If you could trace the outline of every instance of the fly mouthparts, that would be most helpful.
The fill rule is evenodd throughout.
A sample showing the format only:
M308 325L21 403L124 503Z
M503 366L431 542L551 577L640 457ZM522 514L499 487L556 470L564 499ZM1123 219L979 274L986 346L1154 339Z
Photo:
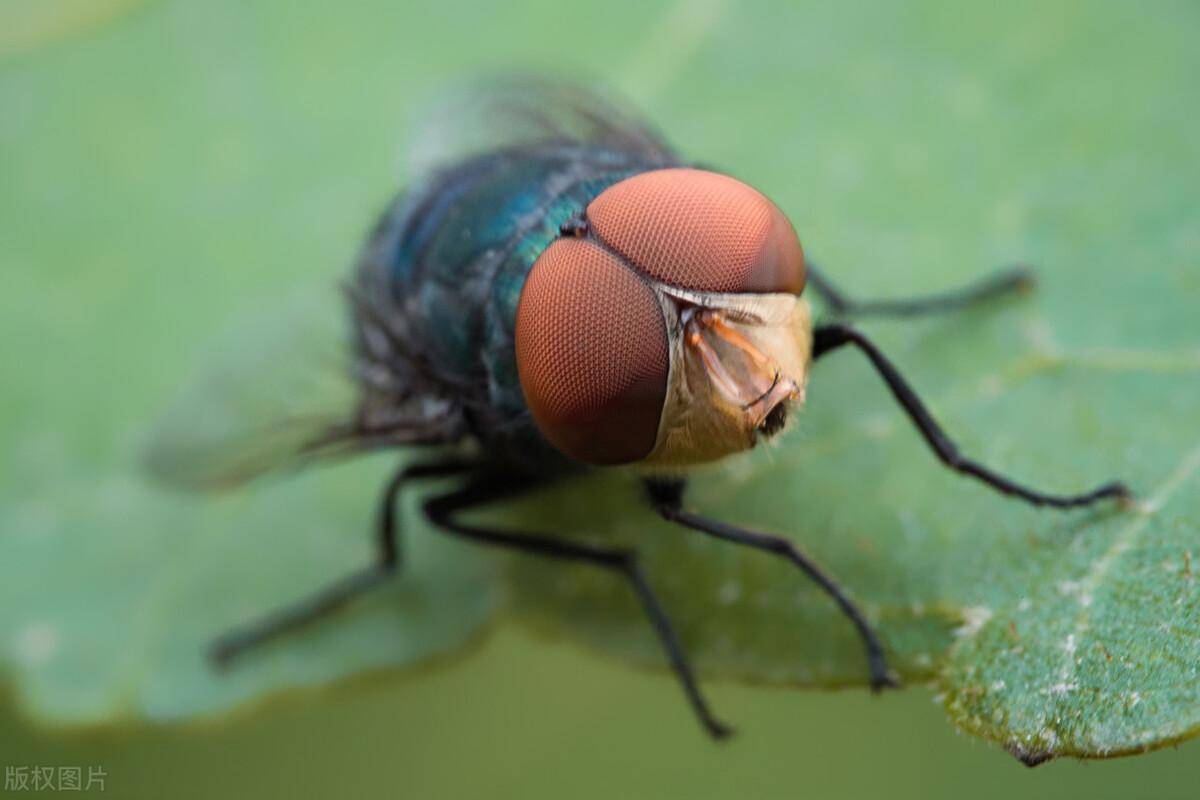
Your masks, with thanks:
M768 438L772 437L781 431L786 426L787 418L787 404L781 401L771 409L756 429L759 433Z

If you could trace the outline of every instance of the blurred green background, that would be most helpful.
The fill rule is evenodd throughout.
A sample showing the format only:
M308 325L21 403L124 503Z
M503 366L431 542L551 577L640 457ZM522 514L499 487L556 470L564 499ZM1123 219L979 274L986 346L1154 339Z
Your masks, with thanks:
M1177 141L1196 129L1199 9L1194 3L1019 2L992 9L958 4L617 2L571 6L547 1L307 4L286 3L0 0L0 340L2 476L7 496L83 484L129 460L137 434L208 348L214 331L239 314L344 268L374 215L400 182L404 133L437 89L465 75L515 66L600 79L631 95L686 153L731 168L762 187L792 213L807 244L852 285L890 293L913 288L930 262L965 258L978 267L1038 249L1020 198L1041 133L1060 136L1053 145L1114 170L1082 185L1055 185L1059 204L1101 200L1122 229L1134 213L1119 194L1095 196L1148 170L1163 180L1162 203L1136 209L1141 230L1168 253L1195 253L1200 233L1175 234L1182 201L1195 199L1194 164L1175 172L1154 160L1154 140ZM0 764L103 764L112 796L329 795L567 797L962 797L1195 797L1200 778L1194 746L1105 763L1056 762L1029 772L996 747L956 734L924 688L872 699L864 692L816 693L713 686L710 699L742 732L731 744L715 747L697 731L669 678L613 665L567 647L504 630L466 655L401 676L381 675L324 691L294 693L230 718L178 725L57 730L28 719L16 694L6 692L0 722ZM1064 329L1094 329L1087 287L1079 287L1080 304ZM1129 281L1153 280L1154 263L1135 260ZM1130 308L1128 331L1155 311ZM1103 137L1092 134L1098 118L1112 124ZM920 146L933 129L936 149ZM1114 157L1126 145L1139 157Z

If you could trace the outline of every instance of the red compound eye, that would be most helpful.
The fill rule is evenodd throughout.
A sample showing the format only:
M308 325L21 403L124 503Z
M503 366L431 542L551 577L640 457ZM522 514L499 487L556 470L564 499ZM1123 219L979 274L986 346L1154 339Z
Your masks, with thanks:
M639 460L653 450L665 399L669 362L667 331L661 309L652 290L612 254L593 242L577 239L560 239L551 244L537 259L523 288L517 311L515 338L518 372L526 401L540 430L553 445L571 457L593 464L616 464Z
M692 290L728 293L764 293L785 292L800 295L806 282L802 247L789 221L772 202L748 185L727 176L695 169L663 169L636 175L611 186L594 199L587 209L588 222L599 237L649 276L664 283Z

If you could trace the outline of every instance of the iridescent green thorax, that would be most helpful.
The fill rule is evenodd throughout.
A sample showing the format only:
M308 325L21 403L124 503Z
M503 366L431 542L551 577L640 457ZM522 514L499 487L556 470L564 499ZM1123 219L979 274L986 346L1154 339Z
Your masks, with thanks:
M447 384L477 396L460 398L479 415L478 425L514 429L530 426L517 374L513 335L517 305L527 277L537 257L560 234L559 227L611 184L658 165L641 162L627 154L574 145L500 151L482 156L435 175L396 202L375 233L371 263L386 274L386 281L408 337ZM480 430L485 439L491 431Z

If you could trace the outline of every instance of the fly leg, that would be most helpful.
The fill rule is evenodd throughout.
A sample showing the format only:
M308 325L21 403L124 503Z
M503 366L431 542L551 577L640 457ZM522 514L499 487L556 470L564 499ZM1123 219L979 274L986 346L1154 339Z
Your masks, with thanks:
M962 455L952 440L947 436L897 369L866 336L852 327L840 324L828 324L814 328L813 360L816 360L847 344L853 345L863 352L872 363L896 399L942 463L956 472L976 478L1001 493L1019 498L1034 505L1067 508L1086 506L1106 498L1127 499L1132 495L1127 486L1119 482L1111 482L1085 493L1069 495L1048 494L1019 484L981 464Z
M654 628L671 666L692 708L709 735L718 740L728 736L734 731L713 715L698 687L694 675L669 618L650 585L633 551L574 542L512 530L503 530L460 522L455 518L459 512L525 492L534 486L511 476L480 474L475 480L460 490L428 500L423 508L430 521L447 532L466 539L543 557L592 564L620 574L630 582Z
M785 537L751 531L689 512L682 508L683 493L686 485L682 479L656 479L646 479L645 485L652 506L657 513L666 520L717 538L768 552L788 560L812 579L839 607L842 612L855 626L866 650L871 690L877 692L885 688L899 687L899 682L888 668L883 648L876 634L862 612L835 581Z
M1029 267L1017 266L1000 270L975 282L951 291L921 297L889 300L861 301L850 298L832 284L820 269L809 263L806 271L808 284L825 302L836 316L878 316L909 317L962 309L1016 291L1027 290L1033 287L1035 279Z
M453 460L412 465L398 470L386 486L380 500L376 531L378 548L375 561L351 573L306 598L277 610L261 619L225 633L212 644L209 655L212 661L223 668L252 649L305 626L338 610L352 600L385 582L397 571L400 565L396 500L401 490L410 480L455 475L470 471L476 467L474 462Z

